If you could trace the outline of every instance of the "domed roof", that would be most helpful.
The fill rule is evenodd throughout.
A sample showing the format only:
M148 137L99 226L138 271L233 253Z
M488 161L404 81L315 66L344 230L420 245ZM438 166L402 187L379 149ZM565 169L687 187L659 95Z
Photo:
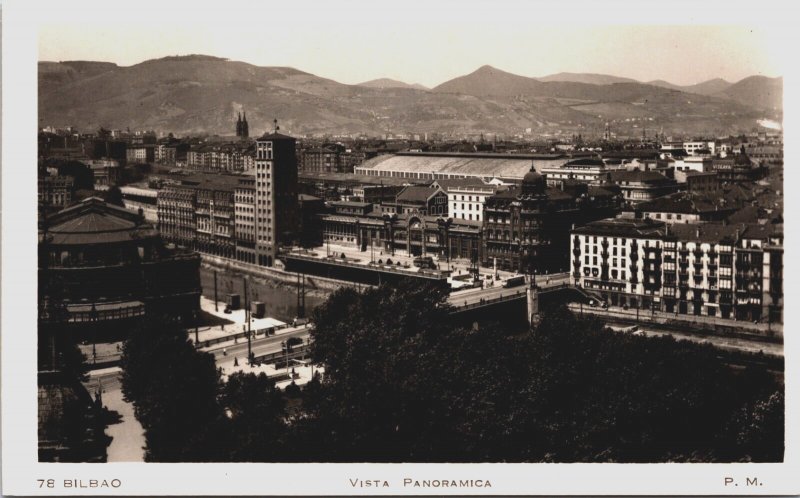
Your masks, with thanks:
M543 176L535 171L536 170L531 169L523 178L523 183L526 184L530 183L532 184L537 183L543 180Z
M157 236L158 232L138 215L120 207L109 204L96 197L90 197L53 215L49 221L48 233L51 238L50 243L54 245L71 245L102 244L123 242Z

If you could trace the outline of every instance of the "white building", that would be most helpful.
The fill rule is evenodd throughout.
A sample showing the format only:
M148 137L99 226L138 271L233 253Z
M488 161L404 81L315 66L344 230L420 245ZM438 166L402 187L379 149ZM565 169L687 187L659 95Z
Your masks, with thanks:
M498 186L487 184L476 178L461 179L436 180L433 185L436 185L447 193L448 213L449 217L456 219L478 221L482 221L482 216L485 200L497 192Z
M555 186L564 180L575 180L586 183L595 184L599 184L605 176L607 169L603 160L595 158L583 158L571 161L559 166L542 168L541 172L545 177L548 186Z

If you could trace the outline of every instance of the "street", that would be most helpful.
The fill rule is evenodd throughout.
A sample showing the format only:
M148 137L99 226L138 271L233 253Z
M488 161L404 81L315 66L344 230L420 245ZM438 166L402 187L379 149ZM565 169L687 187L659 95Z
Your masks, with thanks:
M461 306L475 304L482 300L489 301L493 299L519 294L524 294L527 289L527 283L513 287L503 287L503 280L496 281L494 286L482 289L478 288L452 292L448 298L448 303L454 306ZM538 276L536 283L539 288L547 288L562 285L569 282L569 273L562 273L545 276Z

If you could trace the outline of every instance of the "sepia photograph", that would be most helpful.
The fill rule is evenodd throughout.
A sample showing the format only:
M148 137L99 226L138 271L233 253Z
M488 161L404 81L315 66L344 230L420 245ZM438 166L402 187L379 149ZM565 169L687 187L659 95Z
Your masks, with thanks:
M301 494L541 494L662 494L779 494L799 488L787 465L797 463L796 432L787 413L787 385L797 383L784 323L792 324L790 273L785 273L784 88L787 24L769 25L735 7L718 19L708 17L722 2L656 25L632 2L609 4L526 2L296 3L194 4L144 1L141 5L82 2L3 5L3 478L15 494ZM19 67L29 101L11 102L7 83ZM12 428L9 395L25 403L25 431ZM18 455L35 471L10 476L9 459ZM570 481L583 470L605 476L592 487ZM646 468L662 477L658 489L634 476ZM537 487L532 475L548 476L562 487ZM711 476L668 482L702 469ZM287 481L272 487L250 473ZM10 65L8 52L18 52L21 65Z

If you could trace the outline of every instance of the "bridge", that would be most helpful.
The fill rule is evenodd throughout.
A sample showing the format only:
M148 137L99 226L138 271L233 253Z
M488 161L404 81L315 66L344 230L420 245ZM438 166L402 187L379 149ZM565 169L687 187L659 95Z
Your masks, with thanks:
M518 321L527 319L527 296L528 284L510 288L498 287L457 292L450 295L447 302L452 306L451 313L455 318L473 322L483 320ZM580 288L570 286L568 275L564 274L548 280L537 285L538 297L539 302L544 305L560 302L580 302L587 303L598 298Z
M407 278L412 278L444 286L448 285L447 280L447 274L438 270L427 270L415 268L406 268L402 266L383 264L366 264L354 261L350 258L326 257L321 257L297 253L291 253L281 256L284 263L286 271L318 276L370 285L379 285L383 283L394 283Z

